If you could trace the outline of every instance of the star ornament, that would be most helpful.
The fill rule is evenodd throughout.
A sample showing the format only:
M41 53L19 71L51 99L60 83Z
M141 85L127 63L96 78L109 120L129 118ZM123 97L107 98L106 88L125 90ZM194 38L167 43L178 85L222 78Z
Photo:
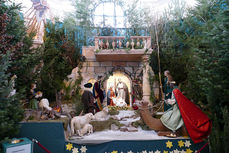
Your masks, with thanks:
M194 152L190 149L186 149L186 153L191 153Z
M154 153L160 153L162 152L158 150Z
M168 147L170 149L173 145L171 141L167 141L166 143L166 147Z
M78 148L73 147L75 148L72 149L72 153L79 153Z
M181 153L187 153L183 150L181 151L179 152Z
M118 153L118 151L113 151L110 153Z
M168 151L163 151L163 153L168 153Z
M142 151L142 153L147 153L146 149L145 151Z
M191 145L190 141L186 140L184 144L185 144L185 147L190 147Z
M66 146L66 150L72 151L71 150L73 147L74 146L70 143L69 142Z
M87 149L86 146L82 146L80 150L81 150L81 153L86 153Z
M184 147L184 143L181 139L179 142L178 140L178 146L181 147L179 148Z

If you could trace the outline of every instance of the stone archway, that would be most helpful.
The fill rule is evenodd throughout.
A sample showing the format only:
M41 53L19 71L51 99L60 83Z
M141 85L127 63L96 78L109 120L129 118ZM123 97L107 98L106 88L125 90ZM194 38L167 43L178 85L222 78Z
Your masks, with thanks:
M126 91L127 97L126 99L125 99L129 107L130 106L131 108L132 104L132 81L131 77L127 75L127 74L122 71L115 71L114 70L113 75L109 76L109 77L105 82L104 81L105 85L106 94L111 86L115 92L117 84L118 83L118 79L122 79L120 80L126 85L128 90Z

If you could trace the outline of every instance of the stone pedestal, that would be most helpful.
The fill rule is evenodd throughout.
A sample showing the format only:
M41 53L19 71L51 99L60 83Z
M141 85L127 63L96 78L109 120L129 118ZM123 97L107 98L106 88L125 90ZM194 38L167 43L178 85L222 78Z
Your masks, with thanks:
M150 69L149 66L150 68L149 64L148 59L149 61L149 57L148 55L144 55L142 58L143 64L144 64L143 69L143 98L142 100L146 102L149 102L150 105L150 96L151 90L149 80L149 74L148 74Z

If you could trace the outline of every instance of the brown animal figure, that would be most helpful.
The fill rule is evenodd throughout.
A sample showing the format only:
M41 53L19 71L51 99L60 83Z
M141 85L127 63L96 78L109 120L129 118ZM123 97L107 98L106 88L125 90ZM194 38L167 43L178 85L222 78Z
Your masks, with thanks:
M163 124L160 119L155 118L150 114L152 114L149 110L148 106L148 102L142 102L141 106L139 107L140 113L140 115L145 124L151 129L157 131L159 136L178 137L176 136L188 136L188 133L184 125L174 133L174 132L169 129L165 126Z

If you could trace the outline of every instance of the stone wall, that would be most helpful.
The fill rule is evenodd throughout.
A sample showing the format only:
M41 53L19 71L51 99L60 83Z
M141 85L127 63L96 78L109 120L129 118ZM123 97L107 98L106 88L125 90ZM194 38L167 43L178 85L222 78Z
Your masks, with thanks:
M131 62L127 60L127 62L123 61L97 61L96 58L95 53L95 49L94 45L89 47L83 47L82 54L82 55L86 57L86 61L83 64L83 66L81 70L82 74L83 80L81 83L82 88L85 83L86 83L91 79L97 79L98 76L103 76L108 72L113 72L120 71L122 72L129 77L131 82L136 79L140 79L141 80L138 84L142 87L143 95L142 99L145 101L149 101L150 97L150 87L148 77L148 72L152 72L152 75L154 75L151 68L150 67L148 61L149 55L142 55L142 59L141 59L137 62ZM157 87L155 87L159 85L156 83L154 83L154 88L153 88L155 96L158 97L159 95L159 91ZM103 86L106 88L106 81L105 81ZM112 56L111 54L109 59L113 59L110 57Z
M96 79L98 75L103 76L107 72L118 70L119 70L119 68L124 71L131 75L130 78L132 78L136 77L141 73L142 67L143 66L141 62L128 62L108 61L100 62L96 61L96 58L94 54L94 47L83 47L82 55L86 57L86 60L83 64L82 71L81 69L83 79L82 84L82 85L92 78Z

